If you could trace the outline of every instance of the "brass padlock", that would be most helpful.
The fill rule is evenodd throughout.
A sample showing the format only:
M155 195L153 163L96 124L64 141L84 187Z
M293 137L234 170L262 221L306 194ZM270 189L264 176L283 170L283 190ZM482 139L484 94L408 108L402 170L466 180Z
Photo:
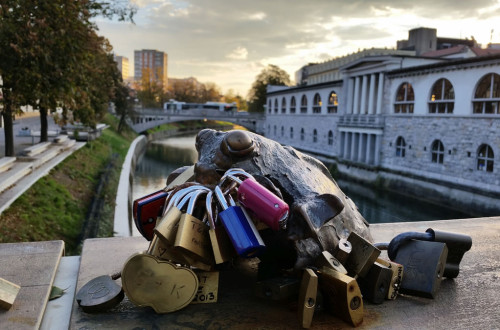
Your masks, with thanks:
M317 300L318 284L318 277L311 269L305 268L301 282L298 304L298 316L300 324L303 328L310 328L312 323L313 318Z
M193 216L195 206L199 196L206 194L207 190L198 190L192 193L187 208L186 213L182 214L179 223L174 245L175 249L192 258L200 261L206 264L213 264L214 260L209 235L208 233L209 227L202 221Z
M198 277L199 286L196 294L191 304L198 304L213 303L217 302L218 297L219 275L218 271L199 271L194 271Z
M319 268L324 267L328 267L346 275L347 271L344 266L340 263L340 261L335 258L332 254L327 251L323 251L315 261L315 265Z
M377 262L387 267L392 271L392 275L389 290L388 290L386 299L392 300L396 299L400 289L401 283L403 277L404 269L403 265L390 261L378 257Z
M354 276L364 277L366 275L370 268L379 256L381 251L369 242L354 232L351 232L347 240L351 243L352 249L349 255L345 264L345 268L347 269L349 275Z
M340 239L338 244L335 248L332 255L342 264L345 265L350 254L352 250L352 246L351 243L344 238Z
M343 320L350 323L355 326L359 326L363 321L363 317L364 307L361 292L357 282L354 278L340 273L327 267L322 267L318 273L319 277L319 282L320 288L323 292L323 296L331 311Z
M209 191L206 197L206 204L207 218L210 226L209 231L209 235L214 257L216 264L220 264L231 260L236 254L228 235L222 225L216 226L217 215L213 211L213 192Z
M369 270L366 276L362 278L361 277L357 279L362 293L364 298L371 302L375 304L382 304L387 297L389 289L391 285L391 281L393 273L389 268L377 262L375 262Z
M154 243L158 238L155 236L151 242L149 249L145 253L133 254L125 263L122 272L122 286L129 300L138 306L150 306L158 313L166 313L175 311L185 307L193 300L198 289L198 278L194 272L189 268L178 266L168 261L161 260L150 254Z
M180 190L173 195L165 209L165 212L162 218L156 226L154 230L155 235L167 245L174 245L180 219L182 215L182 210L189 200L193 192L200 189L204 189L208 190L210 189L200 186L191 186Z

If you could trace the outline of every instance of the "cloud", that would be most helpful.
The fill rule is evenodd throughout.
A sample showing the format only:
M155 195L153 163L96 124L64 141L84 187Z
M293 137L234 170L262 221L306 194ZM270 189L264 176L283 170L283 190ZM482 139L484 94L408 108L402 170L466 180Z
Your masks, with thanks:
M248 54L248 50L245 48L240 46L236 48L232 51L232 52L226 55L226 58L238 60L243 60L247 59Z

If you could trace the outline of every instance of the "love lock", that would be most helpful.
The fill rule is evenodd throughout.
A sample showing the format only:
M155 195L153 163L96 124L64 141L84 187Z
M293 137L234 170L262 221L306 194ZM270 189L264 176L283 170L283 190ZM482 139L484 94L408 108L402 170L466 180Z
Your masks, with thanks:
M151 241L154 235L153 229L155 228L157 218L161 216L163 213L165 201L169 194L163 190L158 191L138 199L133 202L133 216L136 227L143 237L150 241Z
M108 275L102 275L86 283L76 294L75 299L84 312L91 313L103 312L119 304L124 299L124 290Z
M207 216L208 222L210 226L209 231L209 235L216 264L221 264L225 262L230 261L235 255L236 257L235 251L227 234L224 228L220 225L216 225L217 214L214 217L213 202L213 192L209 191L206 197L206 206Z
M152 241L150 247L146 253L136 254L130 257L125 263L122 272L122 282L123 288L129 300L138 306L150 306L158 313L166 313L175 311L186 307L194 298L197 292L199 284L197 275L189 268L178 266L168 261L158 259L150 254L151 246L157 238L156 236Z

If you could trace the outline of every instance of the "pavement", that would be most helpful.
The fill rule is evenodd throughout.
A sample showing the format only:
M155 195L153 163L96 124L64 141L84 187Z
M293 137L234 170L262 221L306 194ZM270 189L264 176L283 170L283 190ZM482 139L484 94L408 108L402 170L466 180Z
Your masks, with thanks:
M40 131L40 121L38 113L31 113L17 118L14 123L14 147L16 159L14 163L7 169L0 169L0 214L5 210L21 195L42 177L48 174L51 169L61 162L75 151L84 146L86 142L76 142L62 135L49 137L50 144L43 151L36 154L26 156L23 151L27 148L31 147L39 142L39 137L25 136L19 136L20 130ZM5 136L4 127L0 127L0 159L5 156ZM60 127L55 124L53 119L50 115L48 118L48 130L58 134ZM58 138L62 141L57 142Z

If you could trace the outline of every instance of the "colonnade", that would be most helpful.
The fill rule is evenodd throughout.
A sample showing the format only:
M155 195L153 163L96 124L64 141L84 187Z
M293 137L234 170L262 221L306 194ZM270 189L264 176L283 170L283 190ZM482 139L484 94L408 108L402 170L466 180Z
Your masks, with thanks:
M340 155L343 159L365 163L369 165L378 165L380 160L380 147L382 135L377 133L348 131L340 130Z
M384 81L384 73L373 73L365 75L355 76L348 78L347 99L347 114L382 114L383 83Z

